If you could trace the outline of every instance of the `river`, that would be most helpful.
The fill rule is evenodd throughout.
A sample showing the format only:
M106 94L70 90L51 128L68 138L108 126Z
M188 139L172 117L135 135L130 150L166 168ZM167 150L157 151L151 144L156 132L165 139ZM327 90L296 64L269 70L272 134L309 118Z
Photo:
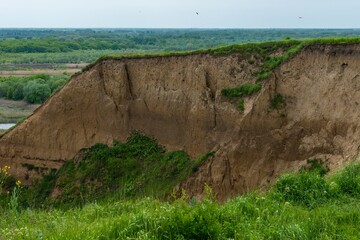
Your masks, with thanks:
M0 123L0 129L5 130L6 130L16 125L17 124L11 123L7 123L3 124L5 123Z

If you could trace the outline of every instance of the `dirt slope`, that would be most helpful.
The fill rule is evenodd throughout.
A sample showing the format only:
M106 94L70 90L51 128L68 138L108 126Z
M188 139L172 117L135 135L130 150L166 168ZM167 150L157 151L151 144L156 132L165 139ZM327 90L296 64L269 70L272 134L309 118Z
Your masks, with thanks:
M28 183L37 178L42 170L59 167L66 160L73 157L80 149L99 142L111 144L115 140L123 141L132 130L138 130L155 138L170 150L183 149L195 157L210 151L216 151L215 156L207 162L182 185L191 194L201 194L205 183L210 184L222 200L258 186L264 186L281 172L298 167L310 158L319 158L329 161L333 166L357 159L360 149L360 45L314 45L306 48L299 54L276 70L274 76L264 82L262 90L256 95L245 99L245 112L241 112L221 94L221 89L255 81L253 73L257 71L259 62L249 61L239 54L217 57L207 54L182 56L103 60L84 73L75 77L59 92L43 105L28 119L0 139L0 165L11 165L13 174ZM270 102L277 92L285 96L285 106L279 110L270 109Z

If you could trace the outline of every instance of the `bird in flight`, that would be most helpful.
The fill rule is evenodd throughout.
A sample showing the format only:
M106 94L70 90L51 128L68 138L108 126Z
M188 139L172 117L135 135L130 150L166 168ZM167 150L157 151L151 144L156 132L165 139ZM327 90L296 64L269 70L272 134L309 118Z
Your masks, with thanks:
M297 18L302 19L301 15L300 17Z
M196 11L196 15L199 15L198 11L197 13Z

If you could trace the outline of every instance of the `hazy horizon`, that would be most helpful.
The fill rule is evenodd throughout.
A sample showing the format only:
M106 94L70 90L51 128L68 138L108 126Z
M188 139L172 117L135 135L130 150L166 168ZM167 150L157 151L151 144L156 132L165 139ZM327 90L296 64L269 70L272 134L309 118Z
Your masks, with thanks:
M357 13L360 8L360 1L350 0L346 1L320 0L314 1L306 0L299 2L280 0L271 0L267 1L259 0L225 0L221 1L207 0L192 1L188 0L176 1L154 0L150 2L143 0L124 1L108 0L99 1L91 0L84 1L56 0L51 1L39 0L13 0L2 3L0 18L0 28L133 28L200 29L267 29L271 28L300 29L355 29L360 28L360 18Z

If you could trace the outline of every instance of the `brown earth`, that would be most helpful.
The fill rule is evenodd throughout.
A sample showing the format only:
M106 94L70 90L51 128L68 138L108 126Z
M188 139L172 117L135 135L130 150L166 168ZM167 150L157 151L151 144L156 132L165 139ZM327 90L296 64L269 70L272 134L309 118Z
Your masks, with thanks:
M244 114L221 93L221 89L255 81L254 73L258 70L259 60L250 62L238 53L220 57L207 54L165 57L114 59L103 60L87 71L72 78L68 84L38 109L28 119L0 138L0 165L11 165L12 174L28 183L40 176L26 167L32 165L44 168L57 168L83 148L99 142L110 144L115 140L124 141L134 129L156 138L168 150L183 149L194 157L210 151L216 151L215 156L207 161L180 186L186 189L190 195L201 195L205 182L211 186L221 200L254 188L266 186L282 172L299 168L310 158L320 158L329 163L333 169L345 162L358 159L360 150L360 45L314 45L308 47L277 69L272 77L264 81L262 90L256 95L245 99L245 109ZM270 109L270 102L277 92L285 96L285 106L278 110Z

